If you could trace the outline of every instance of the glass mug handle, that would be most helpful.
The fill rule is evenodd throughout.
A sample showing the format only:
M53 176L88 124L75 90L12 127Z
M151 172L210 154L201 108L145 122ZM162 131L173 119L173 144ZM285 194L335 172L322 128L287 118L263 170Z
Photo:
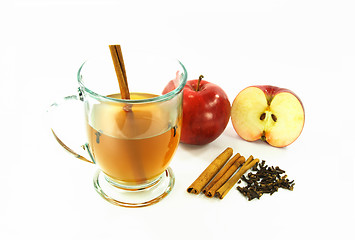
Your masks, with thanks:
M47 111L47 114L49 114L51 126L51 130L56 141L68 152L77 158L86 162L95 164L94 158L90 152L89 148L87 143L81 146L82 150L86 150L89 157L85 157L77 153L81 149L74 150L64 143L57 133L60 127L53 125L60 124L60 120L67 119L68 115L76 119L80 119L84 116L78 116L80 111L78 108L78 106L74 107L74 112L70 112L70 107L73 107L75 103L79 103L82 108L82 102L84 101L81 90L78 90L79 94L77 95L72 95L64 97L61 101L55 102L51 105ZM64 114L57 114L64 110ZM72 127L76 124L69 123ZM69 135L76 135L73 133ZM76 126L76 130L79 128ZM81 141L84 142L86 141Z

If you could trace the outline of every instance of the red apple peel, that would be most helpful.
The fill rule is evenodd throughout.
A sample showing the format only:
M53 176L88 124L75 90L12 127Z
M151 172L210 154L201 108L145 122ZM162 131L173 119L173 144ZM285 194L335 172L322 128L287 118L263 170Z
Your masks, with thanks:
M191 80L187 82L184 88L183 99L183 116L180 142L188 144L201 145L210 143L220 136L228 124L230 116L231 105L225 92L217 85L204 80L202 75L200 75L199 79ZM170 81L163 91L163 94L173 90L173 85Z

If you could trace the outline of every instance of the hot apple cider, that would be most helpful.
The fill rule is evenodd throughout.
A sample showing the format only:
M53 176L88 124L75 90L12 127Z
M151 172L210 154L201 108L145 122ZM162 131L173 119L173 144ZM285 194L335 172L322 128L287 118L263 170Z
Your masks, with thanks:
M134 185L141 184L148 182L162 174L169 164L180 140L181 120L181 116L171 116L171 112L164 108L164 103L159 102L152 104L135 104L133 107L129 105L110 103L93 104L87 117L87 127L88 139L91 152L96 162L105 174L118 183L130 184ZM146 99L156 97L156 95L143 93L131 93L131 100ZM120 94L107 95L112 98L121 98Z

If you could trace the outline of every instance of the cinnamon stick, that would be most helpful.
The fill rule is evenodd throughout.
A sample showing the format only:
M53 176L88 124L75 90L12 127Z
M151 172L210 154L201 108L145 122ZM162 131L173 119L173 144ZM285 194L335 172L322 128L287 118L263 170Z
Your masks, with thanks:
M238 153L230 159L216 175L208 184L203 190L203 192L207 197L207 193L215 184L215 183L219 181L219 180L228 170L237 160L241 155Z
M223 166L232 155L233 153L233 149L229 147L228 147L208 166L194 182L188 187L187 192L194 194L199 194L201 191L210 181L217 173Z
M116 74L118 80L122 99L130 99L130 94L129 92L127 79L125 67L122 53L120 45L109 45L109 47L115 70Z
M123 99L130 99L130 94L128 86L127 77L121 47L120 45L109 45L109 47L114 66L119 85L120 89L121 97ZM122 125L127 129L126 135L131 136L135 136L136 127L135 124L134 112L132 110L132 104L125 104L123 107L125 114L122 121L123 121ZM140 181L144 181L146 180L144 168L142 162L141 163L142 156L140 156L140 153L133 149L131 145L128 145L129 151L133 156L133 158L138 160L131 163L132 167L132 171L134 172L136 178Z
M242 156L240 156L228 170L210 189L204 194L208 197L214 197L216 193L216 192L223 184L227 182L227 181L238 169L245 161L245 158Z
M259 159L254 159L253 156L250 156L246 162L243 165L235 174L233 177L232 177L219 188L216 192L217 197L221 198L222 200L229 191L237 182L244 173L251 168L258 162L259 162Z

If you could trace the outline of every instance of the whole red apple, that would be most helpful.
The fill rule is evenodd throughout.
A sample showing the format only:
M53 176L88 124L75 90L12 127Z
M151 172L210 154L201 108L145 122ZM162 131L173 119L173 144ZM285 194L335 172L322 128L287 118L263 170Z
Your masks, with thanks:
M217 85L201 79L204 77L201 75L198 79L186 81L187 82L183 90L183 116L181 134L181 143L200 145L210 143L220 136L226 127L230 117L231 106L228 97L221 87ZM163 91L163 94L169 92L175 88L173 81L170 81Z
M248 141L255 141L259 139L265 141L271 145L277 147L284 147L294 142L302 132L305 120L305 114L302 102L295 93L287 89L268 85L260 85L256 86L251 86L244 89L238 94L232 104L231 115L231 120L234 128L240 137Z

